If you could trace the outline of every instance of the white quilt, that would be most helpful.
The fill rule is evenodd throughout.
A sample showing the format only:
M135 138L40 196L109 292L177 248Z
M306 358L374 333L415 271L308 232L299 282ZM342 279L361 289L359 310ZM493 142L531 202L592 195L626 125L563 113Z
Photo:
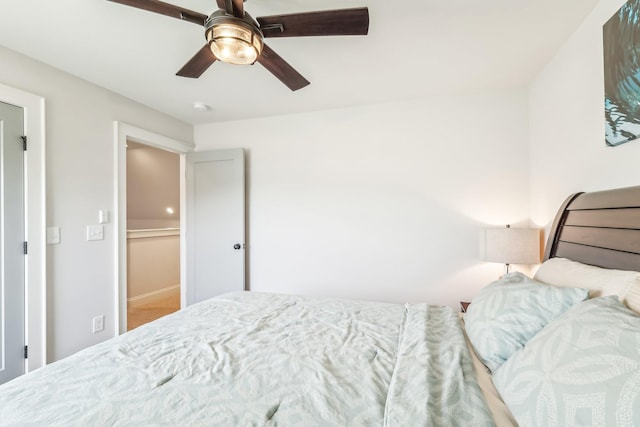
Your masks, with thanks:
M227 294L195 305L0 386L0 425L33 426L55 425L62 426L405 426L494 425L474 377L470 357L457 316L450 308L421 305L401 305L242 292Z

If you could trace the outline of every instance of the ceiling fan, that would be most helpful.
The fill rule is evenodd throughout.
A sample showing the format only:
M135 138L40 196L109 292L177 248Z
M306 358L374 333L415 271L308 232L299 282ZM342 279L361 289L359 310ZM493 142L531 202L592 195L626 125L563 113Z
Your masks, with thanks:
M257 61L293 91L303 88L310 83L306 79L266 44L262 39L272 37L334 36L347 35L364 35L368 33L369 22L368 7L299 13L259 17L254 20L244 9L243 0L216 0L219 8L209 16L187 9L157 0L107 0L114 2L161 14L204 26L207 43L177 72L177 76L199 78L216 60L236 64L252 64Z

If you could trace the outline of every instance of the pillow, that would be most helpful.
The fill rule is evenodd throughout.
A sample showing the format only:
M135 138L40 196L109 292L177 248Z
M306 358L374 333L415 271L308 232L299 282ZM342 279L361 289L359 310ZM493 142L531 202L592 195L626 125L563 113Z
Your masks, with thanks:
M503 365L493 376L494 384L519 424L523 426L640 426L640 316L627 308L614 296L591 299L575 306L552 322Z
M548 323L574 304L584 300L588 297L588 290L580 288L563 288L546 285L531 279L519 272L504 275L501 279L483 288L472 301L465 315L465 329L474 348L480 358L490 370L494 371Z
M593 266L577 262L564 258L551 258L543 263L535 274L534 279L547 284L564 287L581 287L589 289L591 298L595 297L611 295L618 295L622 301L625 292L631 283L635 278L640 277L640 272L620 270L608 269Z

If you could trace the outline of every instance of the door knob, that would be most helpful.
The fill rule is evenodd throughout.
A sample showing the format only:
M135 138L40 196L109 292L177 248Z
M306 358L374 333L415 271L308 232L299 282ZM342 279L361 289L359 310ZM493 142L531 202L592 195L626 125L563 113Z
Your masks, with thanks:
M241 244L237 243L236 244L235 243L233 247L236 251L237 250L241 249Z

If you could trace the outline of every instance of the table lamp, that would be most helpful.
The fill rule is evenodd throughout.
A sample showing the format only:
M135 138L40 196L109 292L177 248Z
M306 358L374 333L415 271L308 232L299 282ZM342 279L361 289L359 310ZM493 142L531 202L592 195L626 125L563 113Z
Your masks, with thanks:
M485 229L484 250L484 260L490 262L495 262L504 263L506 267L506 273L509 273L510 264L536 264L540 262L540 230L527 228L512 228L508 225L504 228L489 228Z

